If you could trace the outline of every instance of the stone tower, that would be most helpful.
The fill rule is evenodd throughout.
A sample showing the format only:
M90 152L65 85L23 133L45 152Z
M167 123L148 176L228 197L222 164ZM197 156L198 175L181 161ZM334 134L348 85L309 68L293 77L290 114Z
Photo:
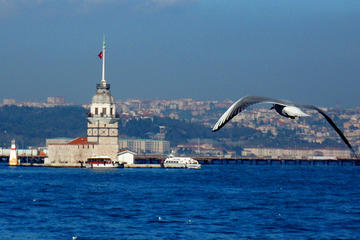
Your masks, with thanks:
M99 55L102 60L102 79L100 83L96 85L96 92L92 99L90 111L87 115L87 138L81 137L74 139L47 139L48 153L48 157L43 164L54 166L75 166L79 167L88 161L89 158L98 157L110 157L113 162L117 161L117 156L119 151L118 132L118 119L114 99L110 91L110 84L107 84L105 80L105 51L106 47L104 38L103 48Z
M105 155L110 155L117 154L119 145L118 144L118 121L119 119L116 113L116 108L113 96L111 95L110 88L110 84L107 84L105 78L105 54L106 46L104 38L102 52L100 52L99 56L102 60L102 78L101 83L96 85L96 92L92 99L90 110L87 118L88 122L87 127L87 141L90 143L96 143L100 146L105 145L104 149L106 148L109 154L105 151L104 152Z

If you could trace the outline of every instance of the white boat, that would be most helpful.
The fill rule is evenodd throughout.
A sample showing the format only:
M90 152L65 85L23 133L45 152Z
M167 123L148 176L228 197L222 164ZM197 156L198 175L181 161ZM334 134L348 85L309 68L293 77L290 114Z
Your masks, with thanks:
M186 168L195 169L199 169L201 168L201 164L198 163L198 161L193 159L189 157L176 157L171 155L167 158L166 158L163 164L163 167L166 168Z
M86 168L118 168L123 167L123 165L116 162L113 162L110 157L106 156L98 156L89 158L88 159L85 164Z

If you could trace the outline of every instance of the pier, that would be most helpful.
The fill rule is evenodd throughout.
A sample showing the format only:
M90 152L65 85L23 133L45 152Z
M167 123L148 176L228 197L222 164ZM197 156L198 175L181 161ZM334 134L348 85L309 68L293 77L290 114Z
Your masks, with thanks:
M331 158L313 159L283 158L270 158L248 157L229 158L224 157L202 156L190 156L197 161L202 165L219 164L239 164L262 165L274 165L272 164L285 165L339 165L337 166L349 165L360 166L360 158ZM135 164L159 164L167 158L167 156L157 155L135 155Z
M259 165L333 165L342 166L347 165L360 166L360 158L332 158L310 159L288 158L270 158L248 157L224 157L202 156L190 156L201 164L206 165L240 164ZM127 167L143 167L148 166L153 169L156 165L160 165L167 157L166 155L135 155L135 164ZM28 154L24 154L26 153L17 155L19 162L19 166L45 166L44 161L47 156L43 155L38 155ZM5 154L0 154L0 162L9 162L9 155ZM58 163L57 167L62 167ZM82 167L77 165L73 167Z
M44 160L46 156L41 155L38 155L34 156L18 156L19 165L39 165L44 164ZM9 156L6 156L0 155L0 162L8 162L9 160Z

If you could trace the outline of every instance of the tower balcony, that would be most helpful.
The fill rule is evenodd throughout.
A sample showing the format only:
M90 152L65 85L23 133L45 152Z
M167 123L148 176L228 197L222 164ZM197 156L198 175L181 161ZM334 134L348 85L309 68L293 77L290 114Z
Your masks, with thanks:
M98 114L93 114L90 112L88 112L87 115L88 118L120 118L120 117L119 113L114 114L110 115L112 114L106 114L102 113Z
M110 88L110 84L103 84L99 83L101 84L96 84L96 88L99 89L105 89L109 90Z

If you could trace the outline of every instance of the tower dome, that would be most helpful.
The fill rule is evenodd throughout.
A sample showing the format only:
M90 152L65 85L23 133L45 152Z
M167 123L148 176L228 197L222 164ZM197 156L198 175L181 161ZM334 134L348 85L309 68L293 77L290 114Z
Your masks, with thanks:
M114 99L109 89L110 88L110 84L105 84L109 86L106 89L103 85L99 84L97 86L97 90L94 96L93 96L91 105L90 110L90 117L93 118L116 118L116 107Z
M114 104L114 99L110 92L110 90L100 88L99 90L98 88L95 94L92 99L92 104Z

